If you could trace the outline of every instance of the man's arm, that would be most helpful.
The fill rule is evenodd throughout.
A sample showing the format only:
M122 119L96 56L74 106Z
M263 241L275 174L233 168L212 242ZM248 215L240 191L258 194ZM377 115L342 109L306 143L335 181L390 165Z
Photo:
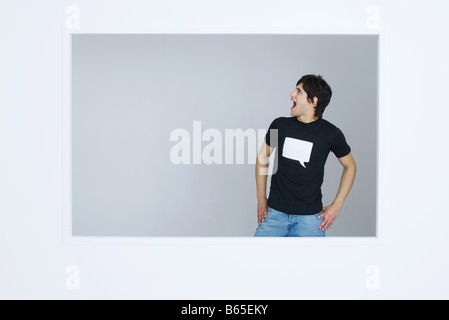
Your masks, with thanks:
M263 222L267 216L267 211L268 207L267 204L266 187L268 171L269 162L269 158L271 154L274 149L267 145L265 141L263 143L257 157L256 162L255 174L256 178L257 198L257 211L258 223Z
M356 172L356 166L355 162L351 153L341 158L337 158L343 167L343 172L341 178L340 185L336 196L332 204L323 208L323 212L317 217L320 218L324 217L324 221L320 224L319 229L323 231L328 230L336 218L339 212L343 206L344 202L352 187L355 178Z

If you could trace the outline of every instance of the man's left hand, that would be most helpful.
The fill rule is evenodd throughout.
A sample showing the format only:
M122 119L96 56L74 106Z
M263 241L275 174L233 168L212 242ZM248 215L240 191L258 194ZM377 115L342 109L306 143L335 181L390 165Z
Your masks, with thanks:
M328 230L334 221L336 219L341 208L342 207L335 204L332 204L327 206L323 207L322 213L317 217L320 219L324 217L324 221L320 224L319 229L322 231Z

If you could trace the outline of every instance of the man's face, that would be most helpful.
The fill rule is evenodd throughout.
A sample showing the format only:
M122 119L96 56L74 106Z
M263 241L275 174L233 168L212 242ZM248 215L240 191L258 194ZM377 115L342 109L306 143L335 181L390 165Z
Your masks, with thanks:
M308 97L306 92L304 91L302 82L297 86L296 86L295 90L290 93L291 100L293 101L293 105L291 108L291 115L296 117L306 113L309 112L309 111L311 107L313 111L313 104L308 101L307 99Z

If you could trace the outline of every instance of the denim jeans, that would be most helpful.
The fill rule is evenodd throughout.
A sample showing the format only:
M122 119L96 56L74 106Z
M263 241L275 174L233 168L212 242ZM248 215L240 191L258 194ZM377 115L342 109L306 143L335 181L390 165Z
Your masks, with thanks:
M268 206L267 216L264 221L259 224L254 235L256 237L325 237L325 232L318 229L324 218L317 219L317 216L323 212L310 215L304 215L288 214L274 209Z

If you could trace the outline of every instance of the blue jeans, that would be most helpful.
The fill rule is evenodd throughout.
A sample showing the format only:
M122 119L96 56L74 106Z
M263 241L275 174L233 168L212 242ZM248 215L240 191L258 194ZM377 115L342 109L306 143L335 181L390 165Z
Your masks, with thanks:
M324 218L317 219L317 216L323 212L310 215L304 215L288 214L274 209L268 206L267 216L263 222L259 223L254 236L259 237L325 237L325 232L318 229Z

